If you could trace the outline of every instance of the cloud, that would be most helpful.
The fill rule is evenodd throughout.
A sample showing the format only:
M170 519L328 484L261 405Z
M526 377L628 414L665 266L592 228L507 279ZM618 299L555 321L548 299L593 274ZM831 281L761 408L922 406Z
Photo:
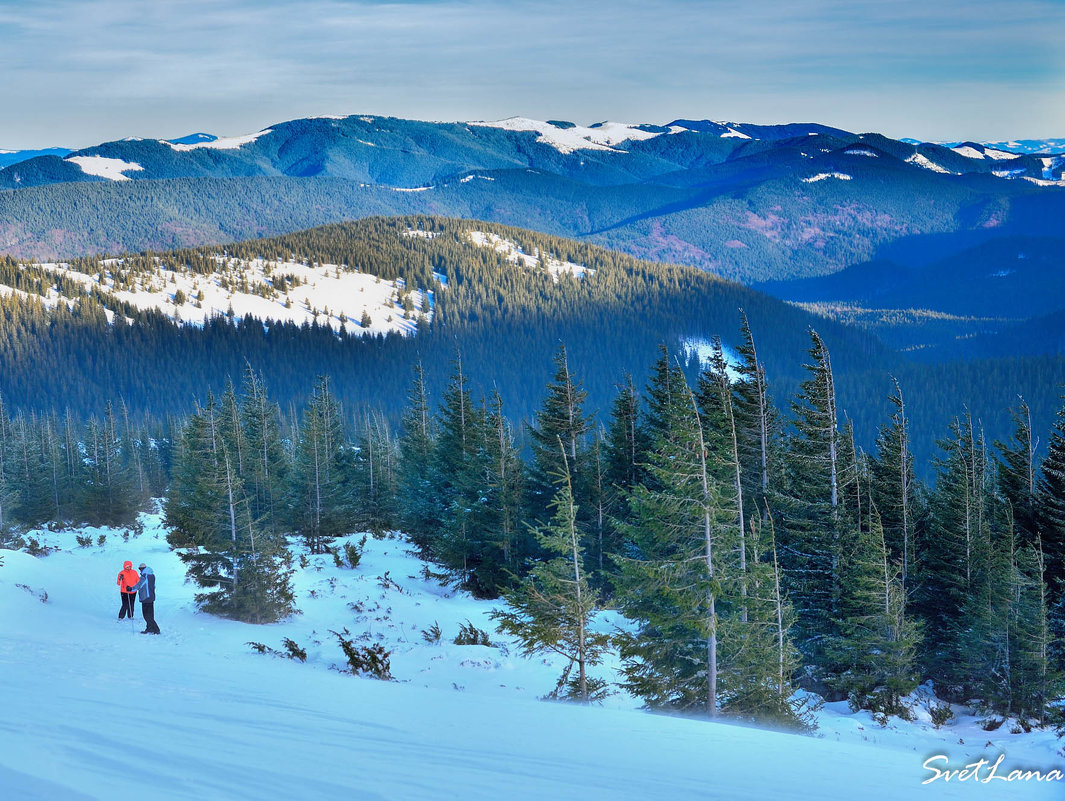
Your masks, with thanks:
M39 144L42 133L68 129L71 144L82 145L123 135L178 135L192 128L235 134L304 114L369 112L438 119L493 118L514 114L592 121L607 118L658 121L677 116L783 121L799 117L892 133L964 138L1052 134L1065 128L1065 56L1058 42L1065 14L1057 0L1018 0L1006 6L987 0L806 1L776 0L517 2L454 0L379 3L354 0L186 0L147 4L139 0L37 0L0 6L0 104L20 111L0 134L23 139L3 146Z

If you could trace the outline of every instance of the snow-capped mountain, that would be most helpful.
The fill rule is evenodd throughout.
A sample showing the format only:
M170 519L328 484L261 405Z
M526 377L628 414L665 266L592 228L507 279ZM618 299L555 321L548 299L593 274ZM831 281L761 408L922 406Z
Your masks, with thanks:
M938 248L949 239L955 252L974 245L973 238L1042 233L1060 217L1065 156L1019 154L969 141L951 146L895 140L875 133L856 134L816 123L768 125L680 118L667 123L541 121L517 117L499 121L427 122L371 115L293 119L240 135L193 134L171 140L131 139L106 143L60 156L40 156L0 169L0 206L0 252L52 261L80 255L198 245L272 235L356 217L421 213L489 220L592 241L645 258L691 264L743 282L786 280L834 273L902 245L920 259L915 237L935 237Z

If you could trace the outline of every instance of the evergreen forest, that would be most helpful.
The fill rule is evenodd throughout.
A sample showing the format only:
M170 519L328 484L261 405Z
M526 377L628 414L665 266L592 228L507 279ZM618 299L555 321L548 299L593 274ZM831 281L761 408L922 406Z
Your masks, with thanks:
M736 365L729 364L718 340L697 373L666 347L653 348L646 380L618 374L607 409L594 409L584 383L587 367L564 343L554 347L549 380L536 391L533 414L519 421L493 383L473 380L466 353L453 354L444 391L434 403L421 362L411 368L398 422L384 411L343 402L329 376L315 378L300 404L280 404L266 376L249 365L218 394L204 387L182 413L133 420L124 404L105 404L96 415L0 409L0 530L6 544L31 548L30 527L84 523L131 525L149 499L163 497L170 545L180 552L206 612L265 623L293 613L293 542L354 567L359 548L335 541L358 530L380 538L401 530L443 578L482 598L500 598L499 628L517 636L527 654L550 651L569 657L556 694L588 703L610 689L590 673L610 643L588 625L596 609L617 608L633 625L611 637L622 658L621 684L652 708L805 728L812 724L806 689L881 716L909 715L904 696L929 679L942 700L975 704L991 720L1016 719L1023 727L1054 723L1065 683L1065 405L1050 428L1036 429L1028 405L1019 398L1009 410L1010 434L994 441L963 406L939 434L928 482L914 454L911 391L901 380L892 384L868 449L840 407L832 352L819 333L808 331L802 379L789 394L770 384L753 328L740 316Z

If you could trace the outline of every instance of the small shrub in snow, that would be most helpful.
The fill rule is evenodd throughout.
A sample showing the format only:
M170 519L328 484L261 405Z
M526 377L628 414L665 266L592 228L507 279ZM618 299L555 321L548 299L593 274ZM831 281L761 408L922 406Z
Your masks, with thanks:
M288 658L297 660L301 662L306 662L307 656L306 650L302 648L290 638L286 637L281 641L286 650Z
M37 592L31 587L25 584L16 583L16 587L20 588L29 593L36 596L41 603L48 603L48 595L46 591Z
M334 564L336 567L340 568L344 566L338 549L334 548L328 548L327 546L327 550L333 558Z
M446 573L440 573L430 570L427 565L423 565L422 570L422 578L426 581L435 581L441 586L447 586L450 581L450 576Z
M345 628L343 634L332 630L329 631L336 637L341 648L344 653L351 671L354 675L363 676L369 676L382 680L392 680L390 669L390 653L379 643L363 646L356 645L350 637L350 632Z
M478 629L467 619L466 625L460 625L460 633L454 638L454 643L458 645L477 645L492 646L488 633L486 631Z
M428 643L438 643L441 639L442 633L437 621L434 621L434 624L427 629L421 631L423 639Z
M286 650L283 652L261 643L252 641L247 643L253 650L260 654L268 654L273 656L291 659L296 659L301 662L305 662L307 657L306 651L289 638L286 637L281 641Z
M1000 728L1005 721L1002 719L991 717L979 722L981 727L984 731L994 731Z
M366 543L366 537L364 534L357 545L350 542L345 542L343 547L349 568L354 569L359 565Z
M404 591L390 576L390 571L386 571L384 575L379 578L379 585L384 589L388 590L390 589L398 592L402 594Z
M97 545L102 546L106 543L106 539L107 539L105 534L100 534L97 539Z
M932 723L934 728L938 729L952 720L954 716L952 709L948 704L938 704L930 707L929 711Z
M92 546L93 542L92 537L88 536L76 535L76 540L79 546L79 547L86 548Z
M25 546L26 552L33 556L43 556L48 555L51 551L51 549L41 544L36 538L30 537Z

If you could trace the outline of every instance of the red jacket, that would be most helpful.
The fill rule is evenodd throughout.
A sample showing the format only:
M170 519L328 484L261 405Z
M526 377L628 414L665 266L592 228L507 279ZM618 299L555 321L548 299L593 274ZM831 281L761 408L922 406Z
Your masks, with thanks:
M126 593L126 588L135 586L139 580L139 575L137 571L133 569L131 560L124 562L123 570L118 575L117 584L121 592Z

